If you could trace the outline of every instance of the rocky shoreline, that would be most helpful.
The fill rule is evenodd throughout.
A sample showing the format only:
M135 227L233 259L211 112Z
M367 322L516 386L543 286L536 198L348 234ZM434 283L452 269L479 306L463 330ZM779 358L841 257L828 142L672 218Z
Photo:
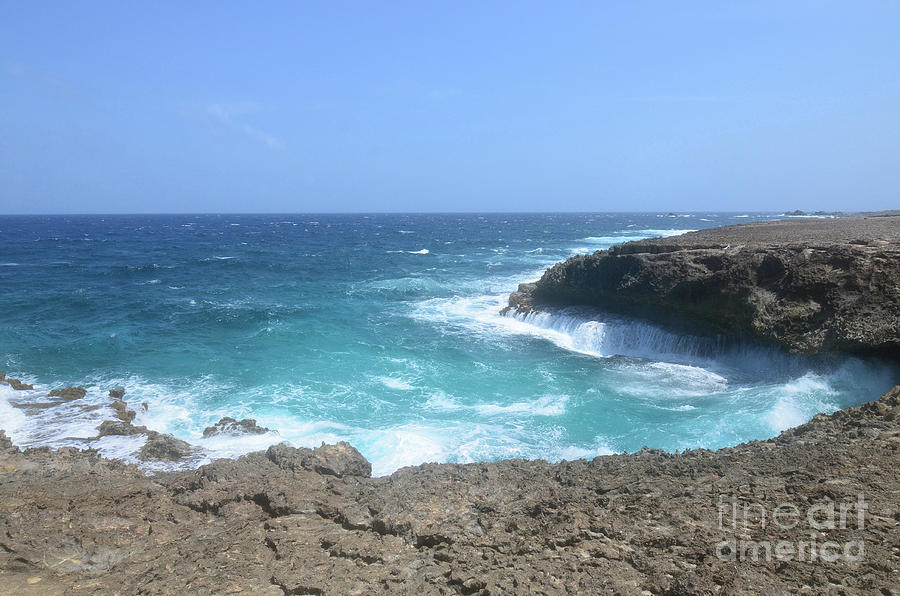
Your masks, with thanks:
M408 593L439 594L561 594L900 593L900 478L900 386L875 401L814 419L775 438L724 449L668 453L656 450L560 463L517 460L471 464L426 464L371 479L371 465L348 443L309 449L279 445L232 460L219 460L192 470L149 475L137 467L102 458L93 449L18 449L0 430L0 593L27 594L185 593L318 594ZM632 243L560 263L510 297L510 307L520 311L585 303L671 322L675 316L723 333L750 336L803 352L842 351L897 357L900 340L900 216L751 224ZM147 434L141 455L154 461L190 457L193 446L136 424L122 387L108 392L115 417L100 424L97 436ZM22 408L79 404L85 389L68 386ZM222 419L203 434L267 432L252 420ZM0 382L21 391L33 387L1 375Z
M200 593L304 594L422 593L429 594L547 594L570 593L671 594L783 593L818 594L895 593L900 585L900 526L898 464L900 460L900 386L876 401L816 418L773 439L715 451L697 450L673 454L655 450L554 464L517 460L463 465L429 464L401 470L388 477L370 478L370 464L348 443L303 450L280 444L235 460L220 460L194 470L148 476L136 467L73 448L18 450L0 431L0 592L17 594Z

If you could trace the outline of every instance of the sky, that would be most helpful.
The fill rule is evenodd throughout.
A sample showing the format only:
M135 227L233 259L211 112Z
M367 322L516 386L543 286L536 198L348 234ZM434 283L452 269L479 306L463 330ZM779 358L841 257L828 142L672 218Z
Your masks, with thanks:
M0 0L0 214L42 213L581 211L685 211L876 210L900 207L900 3L890 1L662 2L397 1L249 2L61 2Z

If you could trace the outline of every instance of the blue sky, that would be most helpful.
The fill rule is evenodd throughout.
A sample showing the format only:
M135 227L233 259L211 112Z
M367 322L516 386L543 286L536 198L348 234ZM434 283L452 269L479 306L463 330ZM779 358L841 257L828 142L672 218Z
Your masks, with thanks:
M881 209L900 207L900 2L246 2L0 2L0 213L460 211L555 211Z

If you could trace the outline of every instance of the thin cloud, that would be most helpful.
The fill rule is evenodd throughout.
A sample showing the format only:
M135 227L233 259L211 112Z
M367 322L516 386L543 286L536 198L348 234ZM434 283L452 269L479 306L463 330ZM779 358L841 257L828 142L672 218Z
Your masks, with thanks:
M729 101L729 99L717 96L667 95L659 95L657 96L630 96L609 98L615 101L619 101L629 103L717 103Z
M57 100L73 102L79 102L84 99L83 94L74 84L53 73L22 62L4 62L0 68L6 75L31 86L47 96Z
M229 129L238 132L267 146L272 149L278 150L284 147L283 141L275 135L240 120L241 116L261 111L261 107L254 102L211 103L207 108L207 112L216 122Z
M450 99L462 95L462 90L455 87L447 87L443 88L435 88L430 90L429 97L434 100L441 100Z

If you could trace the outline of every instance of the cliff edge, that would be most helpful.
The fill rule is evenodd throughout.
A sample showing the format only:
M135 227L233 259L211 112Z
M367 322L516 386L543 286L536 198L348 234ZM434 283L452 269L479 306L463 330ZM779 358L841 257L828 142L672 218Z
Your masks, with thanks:
M689 322L707 330L739 336L750 336L781 345L794 352L827 352L872 353L900 358L900 216L885 216L763 222L698 231L679 236L629 242L587 255L575 256L548 269L536 284L524 284L510 297L509 308L524 312L548 306L588 305L665 322Z

